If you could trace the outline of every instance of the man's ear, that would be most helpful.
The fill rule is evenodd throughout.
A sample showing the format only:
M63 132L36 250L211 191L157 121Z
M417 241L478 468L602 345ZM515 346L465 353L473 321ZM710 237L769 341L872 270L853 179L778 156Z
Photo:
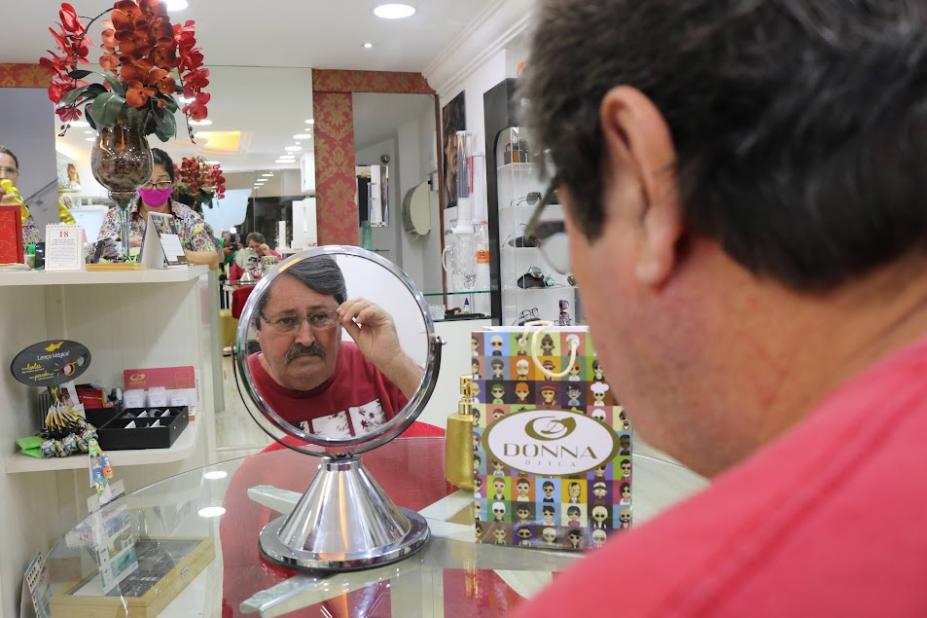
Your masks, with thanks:
M662 286L672 273L677 257L677 244L684 231L684 217L679 203L675 175L673 171L676 155L669 128L658 108L645 94L630 86L617 86L605 94L600 107L600 117L606 151L608 156L607 164L613 168L607 171L609 176L635 192L634 200L638 205L636 215L639 235L634 266L637 279L644 285ZM624 191L618 187L618 195Z

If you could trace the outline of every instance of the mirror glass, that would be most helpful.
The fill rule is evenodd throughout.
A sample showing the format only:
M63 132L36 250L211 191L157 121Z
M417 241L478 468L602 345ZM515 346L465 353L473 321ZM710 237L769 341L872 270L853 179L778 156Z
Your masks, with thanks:
M238 367L264 420L280 431L316 446L341 447L387 441L404 429L418 414L410 404L422 387L427 368L433 360L428 356L434 328L425 310L423 298L400 270L379 256L359 248L325 247L294 255L266 276L253 292L243 312L238 334ZM268 431L277 439L280 432ZM266 429L268 424L255 418Z

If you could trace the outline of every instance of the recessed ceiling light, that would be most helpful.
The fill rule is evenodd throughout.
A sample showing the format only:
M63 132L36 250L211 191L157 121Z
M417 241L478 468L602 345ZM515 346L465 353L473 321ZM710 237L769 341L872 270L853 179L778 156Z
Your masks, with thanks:
M293 139L298 141L312 139L312 134L306 133L299 133L293 135Z
M291 160L295 160L295 155L290 154L286 154L284 155L280 155L279 159Z
M189 5L187 0L166 0L167 10L170 11L177 11L186 9Z
M302 150L302 146L288 146L284 148L285 151L292 152L297 152Z
M268 178L274 176L274 174L270 172L262 174L262 177Z
M196 98L189 97L189 98L182 95L178 97L178 102L183 105L189 104L194 102Z
M219 161L206 161L206 164L209 165L219 165L222 163Z
M208 480L220 480L227 477L228 473L222 470L213 470L204 473L203 477Z
M306 119L305 122L306 124L313 125L315 121L313 120L315 119L309 118L311 119Z
M286 164L293 163L296 161L292 159L285 159L281 158L281 159L274 160L276 164Z
M90 130L89 129L84 131L84 134L89 135L94 135L96 131Z
M85 138L85 141L91 142L95 142L96 140L96 138L94 137L89 137Z
M88 127L90 126L88 122L83 120L76 120L69 123L73 127L77 127L81 128Z
M205 119L201 120L191 120L189 124L192 126L205 126L212 125L213 121L208 119Z
M370 42L366 42L361 46L365 49L371 49L373 48L373 44Z
M388 3L377 6L373 11L376 16L385 19L401 19L411 17L417 10L411 5L399 3Z
M210 518L219 517L225 514L226 509L220 506L214 506L210 507L206 507L198 511L198 516L205 518Z

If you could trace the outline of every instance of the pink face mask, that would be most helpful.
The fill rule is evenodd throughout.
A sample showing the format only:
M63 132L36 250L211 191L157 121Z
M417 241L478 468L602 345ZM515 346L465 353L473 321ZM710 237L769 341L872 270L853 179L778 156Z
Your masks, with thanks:
M146 205L156 208L160 207L166 203L174 190L171 188L164 189L148 188L139 188L137 192Z

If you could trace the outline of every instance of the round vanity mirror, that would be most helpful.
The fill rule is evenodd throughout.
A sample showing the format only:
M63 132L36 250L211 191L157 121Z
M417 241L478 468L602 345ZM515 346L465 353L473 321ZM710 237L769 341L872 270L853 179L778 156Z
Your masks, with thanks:
M424 299L409 278L391 262L358 247L329 246L312 249L287 259L259 282L242 310L235 352L236 377L247 408L261 428L287 447L323 459L317 475L293 511L273 521L261 532L260 547L266 558L289 567L329 570L364 569L398 560L421 547L428 537L427 525L418 514L395 506L361 465L359 454L383 445L398 436L420 414L434 387L440 362L440 345Z

